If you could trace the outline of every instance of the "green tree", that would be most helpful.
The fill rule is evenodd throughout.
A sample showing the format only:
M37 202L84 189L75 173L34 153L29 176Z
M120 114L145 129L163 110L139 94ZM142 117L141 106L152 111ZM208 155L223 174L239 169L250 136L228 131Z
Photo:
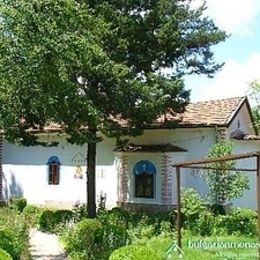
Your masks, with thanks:
M252 109L252 113L255 127L259 130L260 128L260 82L259 80L255 80L251 82L249 88L249 94L248 92L249 97L251 100L253 105Z
M124 135L138 135L160 115L166 113L183 112L189 100L189 91L184 89L183 76L187 74L205 74L211 77L223 65L215 63L211 47L227 38L226 34L217 28L211 19L203 16L205 5L195 9L189 8L189 1L177 0L146 0L140 1L88 0L2 0L0 8L0 101L2 106L0 111L1 125L7 140L25 145L47 144L39 141L34 132L27 129L42 129L47 123L56 122L62 126L69 142L79 144L88 143L87 160L87 203L89 216L94 217L96 213L95 192L96 144L101 141L103 135L119 138ZM168 74L164 73L165 69L170 69Z
M225 161L221 162L210 163L206 166L208 166L215 169L202 170L202 177L208 185L209 189L209 197L212 203L213 204L222 206L228 201L232 200L232 199L241 197L246 189L250 189L248 176L244 172L238 171L231 171L232 168L235 168L236 162L234 161ZM231 142L220 140L210 148L209 152L208 157L219 157L224 156L231 155L233 150L233 146Z

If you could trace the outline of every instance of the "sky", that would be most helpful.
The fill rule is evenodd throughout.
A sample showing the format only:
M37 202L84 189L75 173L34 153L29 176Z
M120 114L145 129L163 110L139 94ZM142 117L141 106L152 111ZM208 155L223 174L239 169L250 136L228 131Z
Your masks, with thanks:
M254 80L260 80L260 0L207 0L207 6L206 15L212 18L217 26L221 29L226 31L231 36L226 41L213 47L215 55L215 60L221 63L224 62L225 64L220 71L216 73L212 80L202 75L187 76L185 79L186 88L191 90L191 101L195 101L233 97L243 96L248 94L248 90L250 83ZM194 0L194 6L199 4L202 0Z

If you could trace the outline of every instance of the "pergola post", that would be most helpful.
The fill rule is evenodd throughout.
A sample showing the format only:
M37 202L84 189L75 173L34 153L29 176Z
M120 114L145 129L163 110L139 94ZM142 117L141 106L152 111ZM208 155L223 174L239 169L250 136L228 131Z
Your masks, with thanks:
M176 220L177 232L177 244L180 249L181 247L181 204L180 187L180 167L177 166L176 169L176 184L177 202L177 216Z
M219 162L239 160L247 158L257 158L257 165L256 169L237 168L227 169L223 168L224 170L237 171L241 171L256 172L256 178L257 200L257 204L258 218L257 222L258 228L258 240L260 244L260 150L253 152L247 153L243 153L236 155L229 155L225 156L208 158L199 160L186 161L173 165L176 170L176 180L177 212L176 224L177 232L177 244L181 249L181 206L180 183L180 178L181 168L206 169L211 169L216 167L211 167L207 165L214 162ZM258 259L260 259L260 246L258 249L259 254ZM201 164L207 164L205 166L201 166Z
M256 178L257 178L256 182L257 188L256 186L257 190L257 212L258 216L257 220L258 226L258 242L260 242L260 155L258 155L257 158L257 167ZM260 259L260 249L258 246L258 259Z

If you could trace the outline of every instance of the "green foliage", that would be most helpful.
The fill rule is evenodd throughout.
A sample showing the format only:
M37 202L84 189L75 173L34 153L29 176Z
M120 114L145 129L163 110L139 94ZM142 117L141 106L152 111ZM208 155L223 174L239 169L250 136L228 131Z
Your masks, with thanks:
M116 249L127 244L128 244L129 238L127 231L123 226L117 225L109 224L107 225L102 225L101 229L100 229L96 238L96 246L95 250L97 251L97 255L102 259L108 259L109 255Z
M34 205L27 205L23 210L23 215L24 215L27 222L29 224L32 226L35 226L39 221L39 220L41 213L44 209L36 206Z
M175 225L175 218L173 221L172 211L168 212L164 212L154 213L142 211L138 212L128 212L120 208L114 208L109 211L104 211L98 215L98 219L105 225L109 225L109 224L122 227L124 229L126 229L129 237L127 238L132 242L137 242L144 241L151 237L160 235L165 236L171 236L173 233Z
M260 90L260 82L259 80L255 80L250 83L249 91L248 95L249 97L252 101L253 105L252 112L254 122L254 126L258 129L259 132L260 126L260 94L259 96Z
M101 223L105 225L110 224L115 225L122 226L126 228L128 227L130 219L130 214L126 211L120 208L116 207L110 210L104 210L100 212L99 213L97 217L100 221Z
M94 186L95 172L95 159L96 143L102 140L100 133L119 139L122 135L138 135L159 116L168 112L183 112L189 101L189 91L185 90L183 76L187 74L204 74L211 76L223 66L214 61L212 46L225 40L228 35L216 27L213 20L204 15L205 5L193 10L186 1L173 0L143 1L110 1L40 0L35 1L16 0L12 1L2 1L0 8L1 23L0 28L0 61L1 95L0 126L7 140L25 145L55 145L51 143L39 141L34 131L26 131L30 129L43 129L48 122L56 122L62 125L69 142L79 144L88 143L89 156L87 156L88 164L88 187ZM95 217L95 191L88 189L88 207L90 217ZM120 120L127 120L129 127L121 127ZM165 68L169 69L169 76L162 73ZM171 127L176 123L170 122Z
M17 210L15 210L8 208L1 208L0 211L0 247L6 251L12 256L14 260L26 259L28 255L28 243L29 237L27 224L22 214L18 214Z
M13 258L9 255L11 254L9 254L4 250L0 248L0 259L3 260L13 260Z
M9 202L10 208L16 209L20 212L22 212L24 208L25 208L27 204L27 200L25 198L19 197L12 197Z
M74 214L75 222L78 222L85 218L87 218L88 215L87 210L87 205L83 203L84 204L75 204L72 211L74 212Z
M206 207L205 202L201 197L195 190L191 188L186 188L188 189L181 190L181 212L183 227L189 229L193 229L197 220L198 220L201 213L201 212L206 210Z
M208 164L209 168L210 167L216 168L202 171L202 177L208 185L209 189L209 197L212 203L219 205L224 205L228 201L242 196L245 189L249 189L249 179L245 172L237 171L239 172L230 171L229 169L235 168L236 162L234 161L225 161L223 162L217 162ZM233 143L222 140L220 140L210 148L209 152L208 157L219 157L228 155L232 155Z
M17 251L16 251L14 238L12 237L12 233L7 231L9 230L7 229L3 230L0 230L0 248L4 249L6 251L16 259L18 259L19 255Z
M87 255L87 259L95 259L95 253L97 249L96 240L102 227L101 223L97 220L93 219L84 219L78 223L73 227L69 229L64 231L62 235L62 239L66 251L69 255L73 253L79 253Z
M150 248L144 245L128 245L130 246L125 246L114 251L109 258L109 260L123 260L121 259L130 260L161 260L165 258L160 257L157 253Z
M72 259L107 259L111 252L115 249L127 244L128 239L128 235L125 228L119 225L114 225L110 223L102 224L99 220L95 219L84 219L78 223L74 226L69 229L64 231L61 237L65 247L66 252L69 254Z
M63 227L70 222L72 222L74 219L74 214L72 211L68 210L58 210L44 209L40 214L38 222L39 228L40 230L48 232L59 232L62 228Z
M255 237L257 234L257 213L254 211L250 209L243 208L243 209L238 208L231 211L229 215L227 216L225 224L227 231L228 235L229 234L245 235Z

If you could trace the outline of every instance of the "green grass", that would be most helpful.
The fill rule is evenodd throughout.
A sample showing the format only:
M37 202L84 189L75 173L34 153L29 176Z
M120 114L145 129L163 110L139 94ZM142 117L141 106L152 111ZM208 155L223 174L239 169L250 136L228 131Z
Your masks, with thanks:
M182 242L184 255L183 259L197 260L201 260L205 259L209 260L240 259L257 259L258 252L257 243L257 239L253 238L229 236L223 237L192 237L186 238L184 237ZM147 245L156 251L163 256L165 256L165 253L174 240L170 238L153 238L148 241ZM177 251L172 251L172 255L167 259L179 259ZM245 248L241 248L242 245Z

